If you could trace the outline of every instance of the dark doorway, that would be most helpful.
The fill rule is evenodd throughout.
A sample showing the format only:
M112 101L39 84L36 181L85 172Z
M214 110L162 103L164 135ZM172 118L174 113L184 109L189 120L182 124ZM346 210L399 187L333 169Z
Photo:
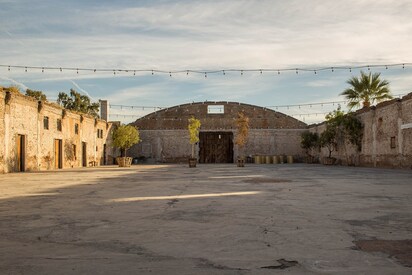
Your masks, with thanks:
M86 142L82 142L82 165L83 167L87 167L87 146Z
M103 146L103 157L102 155L103 159L103 165L107 165L106 155L107 153L107 147L105 143Z
M63 168L62 155L62 140L58 139L55 139L55 147L54 145L55 151L55 169L61 169Z
M17 138L17 161L17 171L20 172L24 172L25 170L25 151L26 145L25 147L26 140L26 136L24 135L18 135Z
M233 132L200 132L199 136L200 142L199 147L200 151L199 160L200 163L233 163Z

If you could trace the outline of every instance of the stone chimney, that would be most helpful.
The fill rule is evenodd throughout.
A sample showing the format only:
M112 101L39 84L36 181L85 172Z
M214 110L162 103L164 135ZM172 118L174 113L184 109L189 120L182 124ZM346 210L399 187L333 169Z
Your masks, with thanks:
M100 118L106 121L108 121L109 117L109 108L108 101L106 100L99 100L100 102Z

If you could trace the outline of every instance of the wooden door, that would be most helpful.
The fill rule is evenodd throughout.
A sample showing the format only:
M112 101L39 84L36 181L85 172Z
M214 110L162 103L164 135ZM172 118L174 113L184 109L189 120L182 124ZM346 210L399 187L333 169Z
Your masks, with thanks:
M200 151L199 162L202 163L233 163L233 132L200 132L199 139L200 137L200 142L199 147Z
M60 139L55 139L54 144L55 152L54 157L55 155L55 169L62 169L63 165L62 152L62 140Z
M87 167L87 146L86 142L82 142L82 165L83 167Z
M17 152L17 171L20 172L24 172L25 170L25 149L26 147L25 142L26 144L26 139L25 135L17 135L17 142L16 146Z
M107 147L105 143L103 146L103 157L102 155L103 159L103 165L107 165L106 155L107 153Z

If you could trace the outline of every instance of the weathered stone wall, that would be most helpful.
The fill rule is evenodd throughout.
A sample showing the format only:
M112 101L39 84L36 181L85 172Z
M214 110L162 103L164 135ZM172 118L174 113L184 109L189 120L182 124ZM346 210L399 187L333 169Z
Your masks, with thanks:
M11 98L6 104L6 91L0 89L0 172L14 172L18 170L17 159L17 141L18 135L24 135L26 140L25 149L25 171L32 171L56 169L57 165L55 140L61 140L62 148L62 168L81 167L83 164L82 143L86 142L86 166L97 165L101 165L105 162L104 151L104 144L106 144L106 159L114 154L111 145L111 130L112 124L102 120L83 115L63 109L56 104L45 102L39 102L35 99L18 93L11 94ZM45 128L44 117L48 117L48 129ZM58 120L61 120L61 130L58 129ZM76 124L78 125L78 133L75 132Z
M340 163L374 167L412 168L412 128L405 126L412 123L412 93L400 99L396 99L378 104L376 107L366 108L360 110L356 112L357 117L361 120L364 127L363 131L362 148L359 153L355 147L349 144L339 146L338 151L331 153L333 157L337 158ZM309 127L311 131L321 133L325 128L324 124ZM328 152L324 147L319 154L320 158L327 156Z
M188 120L192 115L201 121L201 127L200 131L217 131L232 132L235 140L237 132L235 123L238 112L244 112L250 121L250 128L248 142L245 146L244 151L244 155L293 155L297 158L301 156L303 151L300 146L300 135L307 128L306 124L287 115L268 109L252 105L230 102L203 102L199 103L186 104L170 108L150 114L136 121L133 125L138 126L142 142L129 150L131 156L136 157L143 156L161 162L185 162L191 153L191 146L189 143L189 136L187 128L188 124ZM208 107L222 106L223 114L212 114L208 113ZM239 155L237 146L234 146L234 160ZM197 144L196 153L198 155L199 149Z
M186 162L191 154L191 146L189 142L189 135L187 130L139 130L142 141L137 145L133 146L129 151L128 155L135 157L140 157L151 158L155 161L160 162ZM301 158L303 152L300 146L300 139L301 133L306 129L287 130L289 129L252 129L249 133L248 141L244 149L245 156L264 155L293 155L296 159ZM238 149L235 145L234 150L234 159L239 155ZM197 144L196 151L198 155L199 149ZM230 131L234 133L234 139L236 136L236 131Z
M0 89L0 173L4 173L5 169L5 120L5 94L2 89L1 87Z

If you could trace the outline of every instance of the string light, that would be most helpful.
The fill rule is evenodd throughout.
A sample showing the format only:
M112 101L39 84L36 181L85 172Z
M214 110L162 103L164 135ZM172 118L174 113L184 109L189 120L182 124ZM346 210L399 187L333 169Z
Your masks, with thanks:
M366 65L352 66L335 66L312 68L301 68L297 67L293 68L271 68L265 69L261 68L257 69L242 69L220 70L204 70L202 71L186 69L187 70L167 70L141 69L137 70L133 69L132 70L126 69L118 69L114 68L110 69L86 68L74 67L59 67L37 66L2 64L0 64L0 67L7 67L8 71L11 71L12 68L20 68L29 70L32 69L41 69L49 71L58 70L61 72L64 70L67 71L74 71L78 74L80 69L81 71L100 72L131 72L135 73L136 71L143 72L151 73L153 76L155 72L157 73L164 74L168 73L169 75L173 74L184 73L189 74L189 72L200 74L204 74L206 71L208 74L219 73L223 73L224 76L227 71L238 72L242 75L245 71L252 72L257 72L263 74L263 72L273 72L278 74L278 75L282 72L293 71L297 74L299 74L299 71L304 72L314 72L316 75L318 71L330 70L333 72L336 70L345 70L349 69L349 72L352 72L352 69L365 69L370 70L373 68L383 68L388 69L391 67L402 67L403 70L408 66L412 66L412 63L396 63L392 64L388 64L384 65L378 64L371 65L371 64Z
M281 105L263 106L263 108L275 109L277 110L280 108L291 108L296 107L300 108L306 106L311 108L314 106L319 106L324 107L324 105L333 105L333 106L341 104L347 104L347 101L331 101L327 102L323 102L303 103L297 104ZM172 107L150 106L143 106L129 105L113 104L109 104L109 108L114 109L116 109L116 107L120 107L122 109L141 109L143 110L148 109L163 110L163 109L167 110L171 108ZM394 96L399 98L407 94L395 94ZM206 101L202 103L211 103ZM189 104L193 105L193 102ZM181 107L179 106L181 105L177 106L175 107ZM239 105L241 104L239 101ZM203 102L198 102L201 103Z

